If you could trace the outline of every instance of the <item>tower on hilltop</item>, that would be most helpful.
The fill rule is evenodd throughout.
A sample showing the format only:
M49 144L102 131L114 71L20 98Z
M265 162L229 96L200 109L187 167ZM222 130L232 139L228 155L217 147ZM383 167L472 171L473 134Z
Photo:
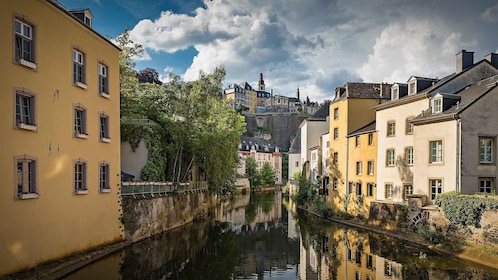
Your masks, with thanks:
M265 91L265 86L263 78L263 74L261 73L260 73L260 78L258 82L258 90L261 91Z

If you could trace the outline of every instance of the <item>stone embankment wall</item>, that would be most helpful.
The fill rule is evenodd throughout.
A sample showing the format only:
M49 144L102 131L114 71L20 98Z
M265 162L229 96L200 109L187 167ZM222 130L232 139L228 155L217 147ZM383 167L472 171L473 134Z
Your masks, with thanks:
M391 230L395 229L399 229L407 222L408 212L406 205L398 203L389 203L378 201L372 201L370 205L370 210L369 217L367 223L371 225Z
M258 127L263 127L269 131L272 137L271 141L281 149L281 151L288 151L290 146L290 139L295 136L300 125L303 120L309 117L309 115L298 113L268 113L262 114L244 113L246 124L246 131L256 131Z
M145 196L126 196L122 197L123 216L122 220L125 230L125 239L132 241L137 241L187 224L197 218L205 216L216 204L216 198L207 190L200 191L177 193L165 195Z

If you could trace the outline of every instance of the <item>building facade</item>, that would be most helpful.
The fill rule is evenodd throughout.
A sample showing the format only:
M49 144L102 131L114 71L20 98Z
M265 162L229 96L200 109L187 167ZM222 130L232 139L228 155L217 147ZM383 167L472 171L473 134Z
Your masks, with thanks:
M262 170L261 169L265 163L269 163L271 167L275 173L275 184L279 185L282 184L282 154L279 147L272 145L269 141L262 139L252 137L242 136L241 142L239 146L239 164L237 169L237 173L241 175L246 175L246 167L245 162L248 157L253 157L256 161L258 170Z
M91 28L93 17L89 10L69 11L57 2L48 0L19 0L2 3L0 25L4 27L0 44L0 74L3 78L0 115L4 123L0 128L0 145L1 149L0 170L4 183L0 191L0 204L2 224L0 228L0 275L6 274L33 267L40 263L68 256L74 253L121 240L124 236L120 219L121 214L120 197L119 62L119 49Z

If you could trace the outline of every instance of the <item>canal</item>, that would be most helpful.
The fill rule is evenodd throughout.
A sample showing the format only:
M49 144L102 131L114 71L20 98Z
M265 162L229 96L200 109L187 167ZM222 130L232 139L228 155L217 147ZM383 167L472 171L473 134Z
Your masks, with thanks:
M359 279L366 280L385 279L498 279L498 270L465 261L382 235L324 221L306 213L290 211L293 207L281 192L264 192L238 196L219 205L214 214L179 228L132 245L92 264L65 278L73 280L80 279L266 279Z

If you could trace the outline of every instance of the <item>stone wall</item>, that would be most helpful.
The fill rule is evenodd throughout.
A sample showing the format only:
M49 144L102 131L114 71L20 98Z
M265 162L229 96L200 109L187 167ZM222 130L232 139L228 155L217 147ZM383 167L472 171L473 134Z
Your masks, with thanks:
M206 190L202 191L177 193L159 196L160 195L150 196L126 196L122 197L123 218L126 240L136 241L179 227L191 222L195 219L206 215L215 204L216 198Z
M289 150L290 144L290 139L295 136L301 122L310 115L299 113L270 113L260 114L244 113L246 124L246 130L249 132L256 131L258 127L263 127L269 131L272 137L271 141L283 151L285 152Z
M403 224L406 224L408 215L408 209L405 204L384 202L378 201L372 201L370 205L370 211L368 220L368 224L381 227L387 229L398 229L402 228Z

